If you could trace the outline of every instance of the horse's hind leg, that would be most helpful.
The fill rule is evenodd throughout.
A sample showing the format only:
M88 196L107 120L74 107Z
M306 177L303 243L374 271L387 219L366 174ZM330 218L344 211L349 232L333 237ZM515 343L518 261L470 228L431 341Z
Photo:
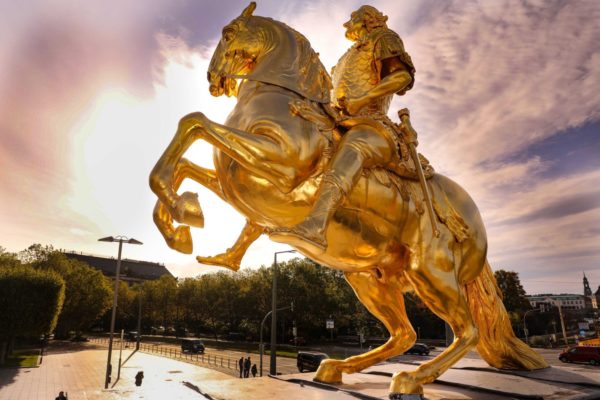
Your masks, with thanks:
M240 267L241 261L249 246L262 235L265 229L253 223L249 220L246 220L246 223L238 238L232 247L227 249L226 252L207 257L198 256L197 261L204 264L222 266L230 269L236 272Z
M407 270L406 275L417 293L430 310L450 325L455 335L454 342L443 352L432 360L422 364L414 372L402 372L394 374L390 388L390 399L401 398L401 394L422 394L423 390L421 385L432 382L439 376L464 356L478 341L478 333L465 298L456 277L453 259L450 254L441 255L441 250L437 249L435 263L421 263L417 260L411 260L411 268Z
M350 273L345 274L346 279L353 288L357 296L370 312L384 324L390 333L390 338L385 344L363 354L342 360L324 360L319 367L314 379L318 381L330 383L341 382L342 373L354 373L396 355L401 354L415 342L416 336L406 314L402 290L402 285L397 276L388 276L385 270L376 268L371 271Z

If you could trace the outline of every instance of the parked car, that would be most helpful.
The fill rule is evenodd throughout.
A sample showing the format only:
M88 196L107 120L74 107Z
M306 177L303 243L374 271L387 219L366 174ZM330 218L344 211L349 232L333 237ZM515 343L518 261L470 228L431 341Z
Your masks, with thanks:
M288 343L292 345L303 346L307 344L306 339L298 336L298 337L290 339Z
M154 327L154 326L150 328L151 332L152 335L163 334L165 333L165 328L162 326Z
M204 343L200 340L191 338L181 339L181 351L183 352L198 353L204 353L205 349Z
M298 352L297 361L297 367L300 372L309 371L316 371L318 368L322 360L329 358L328 354L316 352L300 351L302 352Z
M415 343L411 348L407 350L404 354L412 354L425 355L429 355L430 351L429 347L427 345L420 343Z
M140 334L136 331L127 331L125 335L125 339L129 341L137 341L139 337L141 340L141 338Z
M243 341L245 340L245 336L243 333L235 332L230 332L226 335L225 339L229 341Z
M559 360L563 362L573 362L588 363L596 366L600 365L600 347L584 346L577 346L568 349L561 352L559 356Z

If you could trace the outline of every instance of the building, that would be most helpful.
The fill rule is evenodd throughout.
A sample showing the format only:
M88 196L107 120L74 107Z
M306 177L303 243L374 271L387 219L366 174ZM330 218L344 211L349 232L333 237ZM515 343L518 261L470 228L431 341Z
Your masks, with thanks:
M526 296L533 308L539 308L543 311L548 311L552 306L561 307L562 309L573 310L581 310L586 308L585 296L574 294L561 294L557 295L551 294L539 294L541 295Z
M126 282L130 285L137 283L141 283L145 281L158 279L164 275L174 277L163 264L155 263L151 262L126 259L122 259L119 279ZM114 278L116 273L117 259L110 257L105 257L73 252L64 252L65 256L77 260L82 261L99 270L107 277Z
M585 274L586 273L583 273L583 277L584 293L586 304L586 308L598 309L598 295L600 291L600 286L598 290L595 294L592 294L591 288L590 288L588 280Z

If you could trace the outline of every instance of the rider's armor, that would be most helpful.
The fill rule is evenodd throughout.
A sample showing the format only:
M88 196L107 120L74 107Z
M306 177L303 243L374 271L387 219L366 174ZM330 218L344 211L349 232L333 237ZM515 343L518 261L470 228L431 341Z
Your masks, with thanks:
M413 86L415 69L409 54L405 51L401 38L394 32L386 28L380 28L369 33L350 48L340 59L332 71L332 100L333 106L341 110L344 116L338 122L339 126L347 128L362 124L369 125L375 128L397 147L399 157L383 167L394 172L400 176L416 179L414 168L411 164L402 131L397 124L393 123L387 115L393 94L376 98L354 115L350 115L345 108L344 99L355 99L363 96L380 83L382 79L382 60L395 57L399 59L413 79L408 86L396 94L402 95ZM426 160L422 160L423 166L427 176L431 175L432 171Z
M381 61L387 58L398 57L403 63L413 78L413 82L400 93L397 93L401 95L412 87L414 80L414 74L415 70L410 57L404 50L403 44L399 36L394 32L386 28L381 28L368 33L365 37L354 44L340 59L332 71L333 91L332 100L334 106L344 110L344 105L340 103L340 98L355 99L364 95L381 82ZM393 94L376 99L362 109L358 115L387 114Z

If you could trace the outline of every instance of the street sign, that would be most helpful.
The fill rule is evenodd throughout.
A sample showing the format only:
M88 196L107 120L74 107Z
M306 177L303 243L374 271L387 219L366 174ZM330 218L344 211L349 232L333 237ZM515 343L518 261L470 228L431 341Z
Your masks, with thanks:
M329 329L334 329L334 320L332 319L327 319L326 322L326 328Z

